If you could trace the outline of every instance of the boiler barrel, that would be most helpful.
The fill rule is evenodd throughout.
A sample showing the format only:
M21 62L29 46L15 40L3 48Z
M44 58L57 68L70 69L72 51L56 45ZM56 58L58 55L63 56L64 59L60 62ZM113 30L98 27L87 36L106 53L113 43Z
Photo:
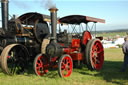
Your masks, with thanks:
M17 43L29 46L32 45L36 44L35 43L33 39L24 37L23 38L19 38L15 37L14 38L10 38L4 39L0 41L0 46L4 47L8 45L13 43Z

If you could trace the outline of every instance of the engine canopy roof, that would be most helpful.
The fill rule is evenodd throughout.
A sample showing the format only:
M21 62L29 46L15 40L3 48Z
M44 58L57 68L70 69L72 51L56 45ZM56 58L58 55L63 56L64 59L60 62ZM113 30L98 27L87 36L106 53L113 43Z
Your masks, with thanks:
M70 16L66 16L59 19L60 24L61 23L72 24L79 24L84 23L93 22L97 23L97 22L101 23L105 23L105 20L103 19L95 18L87 16L81 15L68 15Z
M28 12L30 13L26 13L18 17L17 20L18 18L21 22L23 24L27 23L29 25L33 25L34 24L36 20L41 19L43 20L41 21L46 21L46 19L49 20L50 18L50 16L48 15L42 14L35 12Z

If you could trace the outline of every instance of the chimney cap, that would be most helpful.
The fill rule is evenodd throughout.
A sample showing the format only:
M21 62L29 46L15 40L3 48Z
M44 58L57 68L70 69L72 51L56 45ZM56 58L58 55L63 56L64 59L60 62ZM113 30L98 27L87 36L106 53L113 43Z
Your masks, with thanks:
M8 3L8 0L1 0L2 3Z
M54 12L58 11L58 10L55 6L54 8L50 8L49 11Z

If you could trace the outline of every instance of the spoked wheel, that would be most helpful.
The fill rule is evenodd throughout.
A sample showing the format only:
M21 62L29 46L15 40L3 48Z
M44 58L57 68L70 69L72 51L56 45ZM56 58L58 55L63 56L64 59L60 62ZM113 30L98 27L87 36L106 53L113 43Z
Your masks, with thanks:
M58 72L61 78L62 77L69 77L70 76L72 72L73 66L72 58L68 55L64 55L60 57L58 65Z
M37 55L34 61L34 70L36 74L36 75L41 76L42 76L48 72L48 66L49 62L48 64L48 59L46 55L42 54L38 54L40 55Z
M86 50L86 54L85 52L87 65L90 70L100 70L102 68L104 61L104 50L101 42L99 41L101 40L99 40L95 39L91 40L87 43Z
M18 44L12 44L10 45L9 45L3 49L2 53L1 54L1 67L4 73L11 75L15 74L13 73L18 73L19 75L19 73L24 71L24 70L27 65L27 59L29 56L27 49L22 45Z

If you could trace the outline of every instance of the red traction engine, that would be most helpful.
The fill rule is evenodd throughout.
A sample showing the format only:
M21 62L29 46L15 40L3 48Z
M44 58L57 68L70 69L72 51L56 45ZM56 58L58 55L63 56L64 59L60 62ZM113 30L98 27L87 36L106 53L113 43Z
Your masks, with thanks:
M92 39L92 35L91 34L88 30L89 29L87 25L85 30L81 33L77 33L75 32L77 28L75 30L75 26L73 25L81 25L81 23L88 25L89 22L93 22L95 27L97 22L105 23L105 20L86 16L78 15L72 15L61 18L58 21L57 18L57 10L59 9L54 8L50 8L52 9L49 9L51 13L51 29L52 33L50 37L43 40L43 44L42 53L38 55L37 56L34 61L34 70L37 75L42 76L47 73L49 68L58 68L58 72L61 78L62 77L69 77L71 74L73 69L73 65L75 65L86 64L89 70L99 70L102 68L104 60L104 50L102 44L99 39ZM63 24L66 25L72 25L72 29L74 32L72 33L67 33L67 30L64 30L64 32L61 32L61 28L59 26L59 32L56 32L57 27L57 23ZM46 50L45 48L46 46Z

